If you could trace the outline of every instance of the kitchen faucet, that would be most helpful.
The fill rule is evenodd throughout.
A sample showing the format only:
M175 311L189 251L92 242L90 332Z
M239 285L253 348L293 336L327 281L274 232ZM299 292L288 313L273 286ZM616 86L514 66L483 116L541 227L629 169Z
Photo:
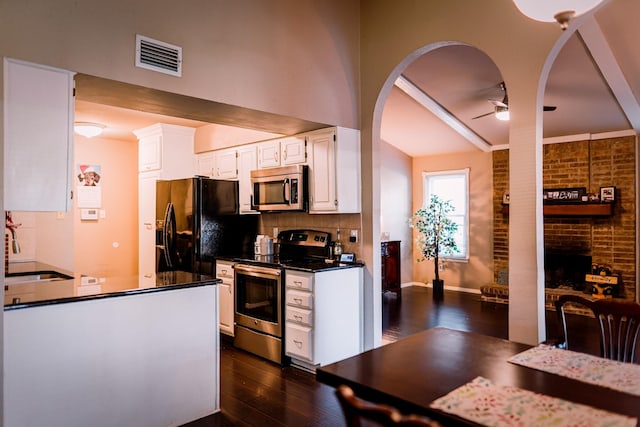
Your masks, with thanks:
M16 254L20 253L20 247L17 238L17 234L16 229L22 224L15 224L12 218L11 211L6 211L5 213L6 223L5 227L11 232L12 242L12 253Z

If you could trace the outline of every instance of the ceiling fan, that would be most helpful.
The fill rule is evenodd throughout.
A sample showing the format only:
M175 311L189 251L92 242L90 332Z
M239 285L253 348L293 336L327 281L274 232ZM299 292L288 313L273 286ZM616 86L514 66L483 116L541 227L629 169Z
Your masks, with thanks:
M507 96L506 86L504 82L500 82L498 86L499 90L503 95L502 99L488 99L488 103L489 102L494 105L494 111L489 112L472 118L473 120L494 114L498 120L507 121L509 120L508 95ZM552 111L556 110L557 106L547 106L543 106L543 111Z

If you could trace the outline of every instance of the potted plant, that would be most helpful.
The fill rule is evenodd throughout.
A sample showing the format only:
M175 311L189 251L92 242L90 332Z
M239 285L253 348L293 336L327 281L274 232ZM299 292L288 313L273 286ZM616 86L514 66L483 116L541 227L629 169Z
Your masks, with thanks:
M452 254L458 250L455 239L454 239L458 226L454 221L449 218L449 214L456 209L451 202L440 199L437 195L432 195L428 205L417 210L411 219L410 226L419 232L416 240L423 256L417 259L418 263L425 260L433 259L435 276L433 283L434 298L442 298L444 294L443 289L444 284L439 275L439 256Z

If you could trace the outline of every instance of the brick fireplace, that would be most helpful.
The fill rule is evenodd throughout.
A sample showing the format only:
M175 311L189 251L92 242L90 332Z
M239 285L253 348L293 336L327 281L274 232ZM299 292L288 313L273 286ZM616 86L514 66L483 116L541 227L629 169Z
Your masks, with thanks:
M577 262L586 265L586 260L590 258L593 263L608 265L621 280L619 295L625 299L634 300L636 276L635 263L636 238L635 219L635 141L633 137L614 138L551 144L543 146L543 188L564 188L585 187L589 193L599 194L600 187L612 186L616 187L615 201L611 215L556 215L545 215L544 221L545 263L550 265L545 268L547 276L562 263ZM494 206L494 274L496 283L500 283L508 270L508 213L503 213L502 206L503 192L508 191L509 155L508 149L493 152ZM557 295L572 287L558 286L547 294Z

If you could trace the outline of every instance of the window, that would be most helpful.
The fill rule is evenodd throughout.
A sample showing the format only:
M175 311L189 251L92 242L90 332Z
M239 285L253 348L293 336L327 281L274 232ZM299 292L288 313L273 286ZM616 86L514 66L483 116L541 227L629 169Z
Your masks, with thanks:
M458 226L455 238L458 251L451 255L442 256L442 258L457 260L468 260L468 211L468 190L469 168L466 169L436 172L424 172L423 175L423 203L427 204L432 195L436 195L442 199L451 201L455 209L449 216Z

